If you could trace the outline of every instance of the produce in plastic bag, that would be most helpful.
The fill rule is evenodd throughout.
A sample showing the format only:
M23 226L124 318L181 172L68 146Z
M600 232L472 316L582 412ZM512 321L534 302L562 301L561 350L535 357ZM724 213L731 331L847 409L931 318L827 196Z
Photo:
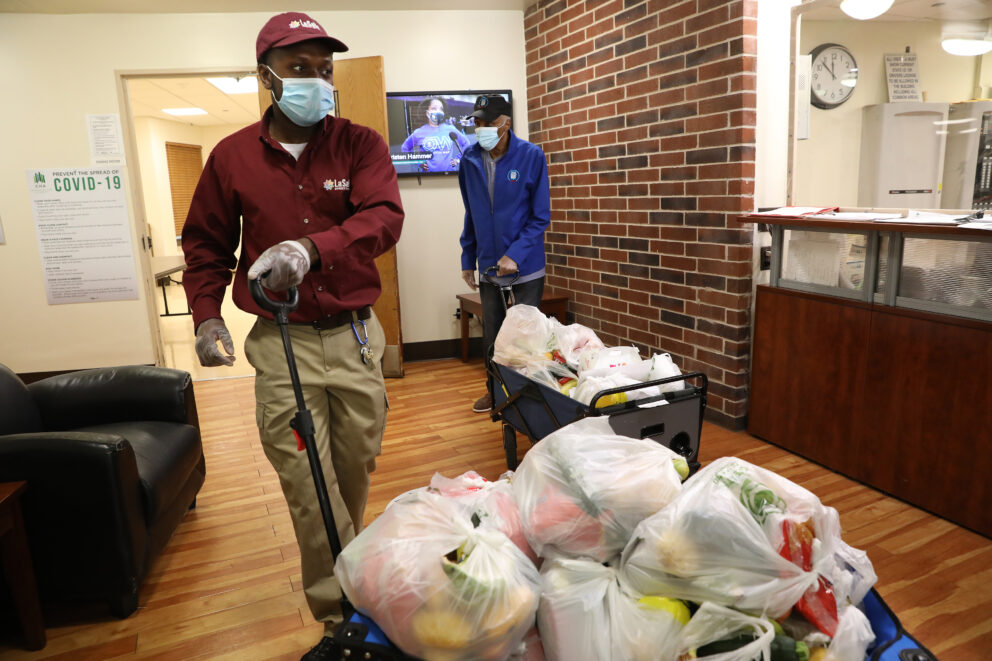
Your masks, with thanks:
M434 473L429 486L414 490L407 493L415 493L424 490L457 500L462 509L464 518L471 521L474 516L480 527L492 528L503 532L533 562L537 564L538 556L529 545L523 532L518 509L514 499L510 482L514 473L508 472L496 481L490 481L473 471L469 471L453 478L446 477L439 473ZM408 494L403 494L390 503L403 499Z
M725 605L778 618L794 607L826 634L833 636L837 625L837 608L831 585L849 571L834 556L841 542L837 511L823 506L812 493L774 473L734 458L722 458L712 463L684 485L682 493L673 503L639 525L622 557L623 578L639 592Z
M516 368L523 367L530 363L544 359L544 354L549 353L555 349L554 331L559 322L546 316L537 308L529 305L519 304L511 307L507 310L506 317L495 340L493 360L498 363Z
M577 385L570 395L575 399L589 406L593 396L602 390L644 382L677 376L681 373L669 354L655 354L650 358L612 367L586 369L580 373ZM616 403L654 397L664 392L671 392L685 388L684 381L679 381L619 393L599 399L596 407L608 406Z
M335 568L343 590L355 608L372 618L395 644L408 654L429 661L503 660L519 649L523 637L533 625L539 594L540 577L532 562L502 532L484 527L474 528L457 499L417 490L397 500L342 551Z
M681 491L681 482L676 463L687 471L684 458L654 441L637 439L615 435L605 418L586 418L561 428L546 437L526 454L512 482L524 532L533 549L542 557L587 557L603 562L617 555L623 548L637 524L672 501Z
M589 349L581 353L579 359L579 373L589 370L600 369L611 369L642 361L639 352L634 346L619 346L600 349Z
M875 639L875 635L865 614L858 608L854 606L848 606L842 611L836 633L827 648L826 654L821 657L822 661L864 661L868 648Z
M673 658L683 624L688 620L688 609L680 601L662 605L659 600L641 603L622 592L615 569L589 560L557 559L545 564L542 570L542 597L538 612L538 624L547 659L551 661L650 661Z
M592 329L576 323L569 325L557 325L554 330L555 344L557 349L567 365L574 371L578 371L581 354L588 350L599 350L605 348L602 342Z
M709 661L750 661L767 660L771 658L770 648L776 633L771 622L763 618L753 617L726 607L707 602L702 604L683 629L679 646L679 655L693 652ZM730 645L719 644L733 638L744 638L745 642L736 641ZM732 648L725 651L713 651L727 647Z
M526 635L519 650L510 656L510 661L546 661L546 657L543 649L543 645L537 628L532 628Z

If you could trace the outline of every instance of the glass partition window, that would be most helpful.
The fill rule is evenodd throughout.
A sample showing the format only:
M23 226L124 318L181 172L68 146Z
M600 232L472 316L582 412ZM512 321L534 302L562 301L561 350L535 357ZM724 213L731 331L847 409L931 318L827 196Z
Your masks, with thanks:
M992 243L969 242L912 238L906 237L904 246L898 293L900 297L958 306L981 308L992 310Z
M864 282L867 233L843 233L785 230L783 243L782 268L782 279L807 284L838 288L860 292Z

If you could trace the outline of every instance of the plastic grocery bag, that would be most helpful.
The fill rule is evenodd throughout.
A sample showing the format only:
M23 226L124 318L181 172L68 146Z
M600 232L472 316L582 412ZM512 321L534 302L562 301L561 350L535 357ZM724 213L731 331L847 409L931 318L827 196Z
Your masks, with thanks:
M547 562L542 570L542 597L538 612L538 624L547 659L551 661L653 661L657 659L674 659L681 629L688 616L688 609L680 602L662 606L641 603L624 593L617 579L617 569L588 560L562 558ZM672 612L679 607L685 612L684 620Z
M587 372L582 374L578 379L577 384L571 392L569 396L585 405L589 406L593 397L598 393L604 390L625 386L637 384L639 381L619 373L597 376L591 375ZM632 390L603 397L597 400L596 407L602 407L619 403L650 397L661 393L657 387Z
M522 367L532 362L546 358L545 354L554 350L554 331L559 322L546 316L536 307L520 304L509 307L504 321L495 340L493 360L498 363L516 368Z
M533 625L539 594L539 574L531 561L502 532L484 527L474 528L455 499L424 491L414 491L397 500L342 551L335 568L343 590L355 608L373 619L396 645L408 654L429 661L501 660L518 650L523 637Z
M632 346L619 346L600 349L589 349L581 353L579 359L579 373L593 369L611 369L642 361L637 349Z
M735 458L722 458L712 463L685 484L678 499L637 527L622 557L622 575L629 584L641 592L729 606L778 618L794 606L825 634L833 636L837 625L837 606L830 582L847 570L839 565L834 554L840 543L840 523L835 509L823 506L812 493L774 473Z
M837 630L827 649L827 653L822 661L864 661L868 648L876 638L867 616L858 608L854 606L848 606L842 612Z
M727 638L739 633L750 633L756 636L755 640L735 650L705 656L706 661L770 661L771 657L770 645L775 635L773 625L768 620L750 616L735 610L708 602L702 604L682 631L679 654L685 654L704 645Z
M602 342L592 329L579 324L563 325L559 324L555 327L554 334L556 347L568 366L573 370L578 370L581 353L589 350L599 350L605 348Z
M537 628L532 628L526 635L519 649L510 657L510 661L546 661L543 645Z
M418 492L425 491L454 499L459 505L463 516L466 520L478 522L479 527L486 527L501 531L534 563L538 563L538 557L527 541L522 528L518 509L514 498L510 481L513 475L512 470L505 473L499 480L491 481L481 476L475 471L469 471L451 479L439 473L435 473L428 487L422 487L398 496L387 507Z
M547 436L526 454L512 481L514 495L519 509L524 532L533 549L542 557L587 557L603 562L620 553L637 524L672 501L681 491L681 480L675 465L685 466L685 460L669 449L649 439L642 440L616 435L605 418L585 418L564 427Z

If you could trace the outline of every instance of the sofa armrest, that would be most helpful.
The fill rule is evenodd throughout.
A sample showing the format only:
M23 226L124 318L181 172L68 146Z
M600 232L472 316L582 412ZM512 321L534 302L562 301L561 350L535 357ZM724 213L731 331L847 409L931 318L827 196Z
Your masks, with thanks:
M48 430L67 430L105 423L141 420L153 420L191 424L196 425L191 376L185 371L151 366L125 366L92 369L57 375L30 384L28 388L38 407L44 428Z
M25 480L29 485L22 500L25 523L40 585L43 590L64 594L136 589L136 579L146 572L147 528L143 513L143 499L134 452L129 442L117 435L79 432L43 432L0 436L0 481ZM99 581L109 581L114 585L100 585Z

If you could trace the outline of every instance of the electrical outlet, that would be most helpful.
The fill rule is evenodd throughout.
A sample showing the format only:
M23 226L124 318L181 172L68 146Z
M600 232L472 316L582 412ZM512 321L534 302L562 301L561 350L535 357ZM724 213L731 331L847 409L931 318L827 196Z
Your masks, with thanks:
M760 258L759 262L760 270L770 270L771 258L771 246L765 246L760 248Z

